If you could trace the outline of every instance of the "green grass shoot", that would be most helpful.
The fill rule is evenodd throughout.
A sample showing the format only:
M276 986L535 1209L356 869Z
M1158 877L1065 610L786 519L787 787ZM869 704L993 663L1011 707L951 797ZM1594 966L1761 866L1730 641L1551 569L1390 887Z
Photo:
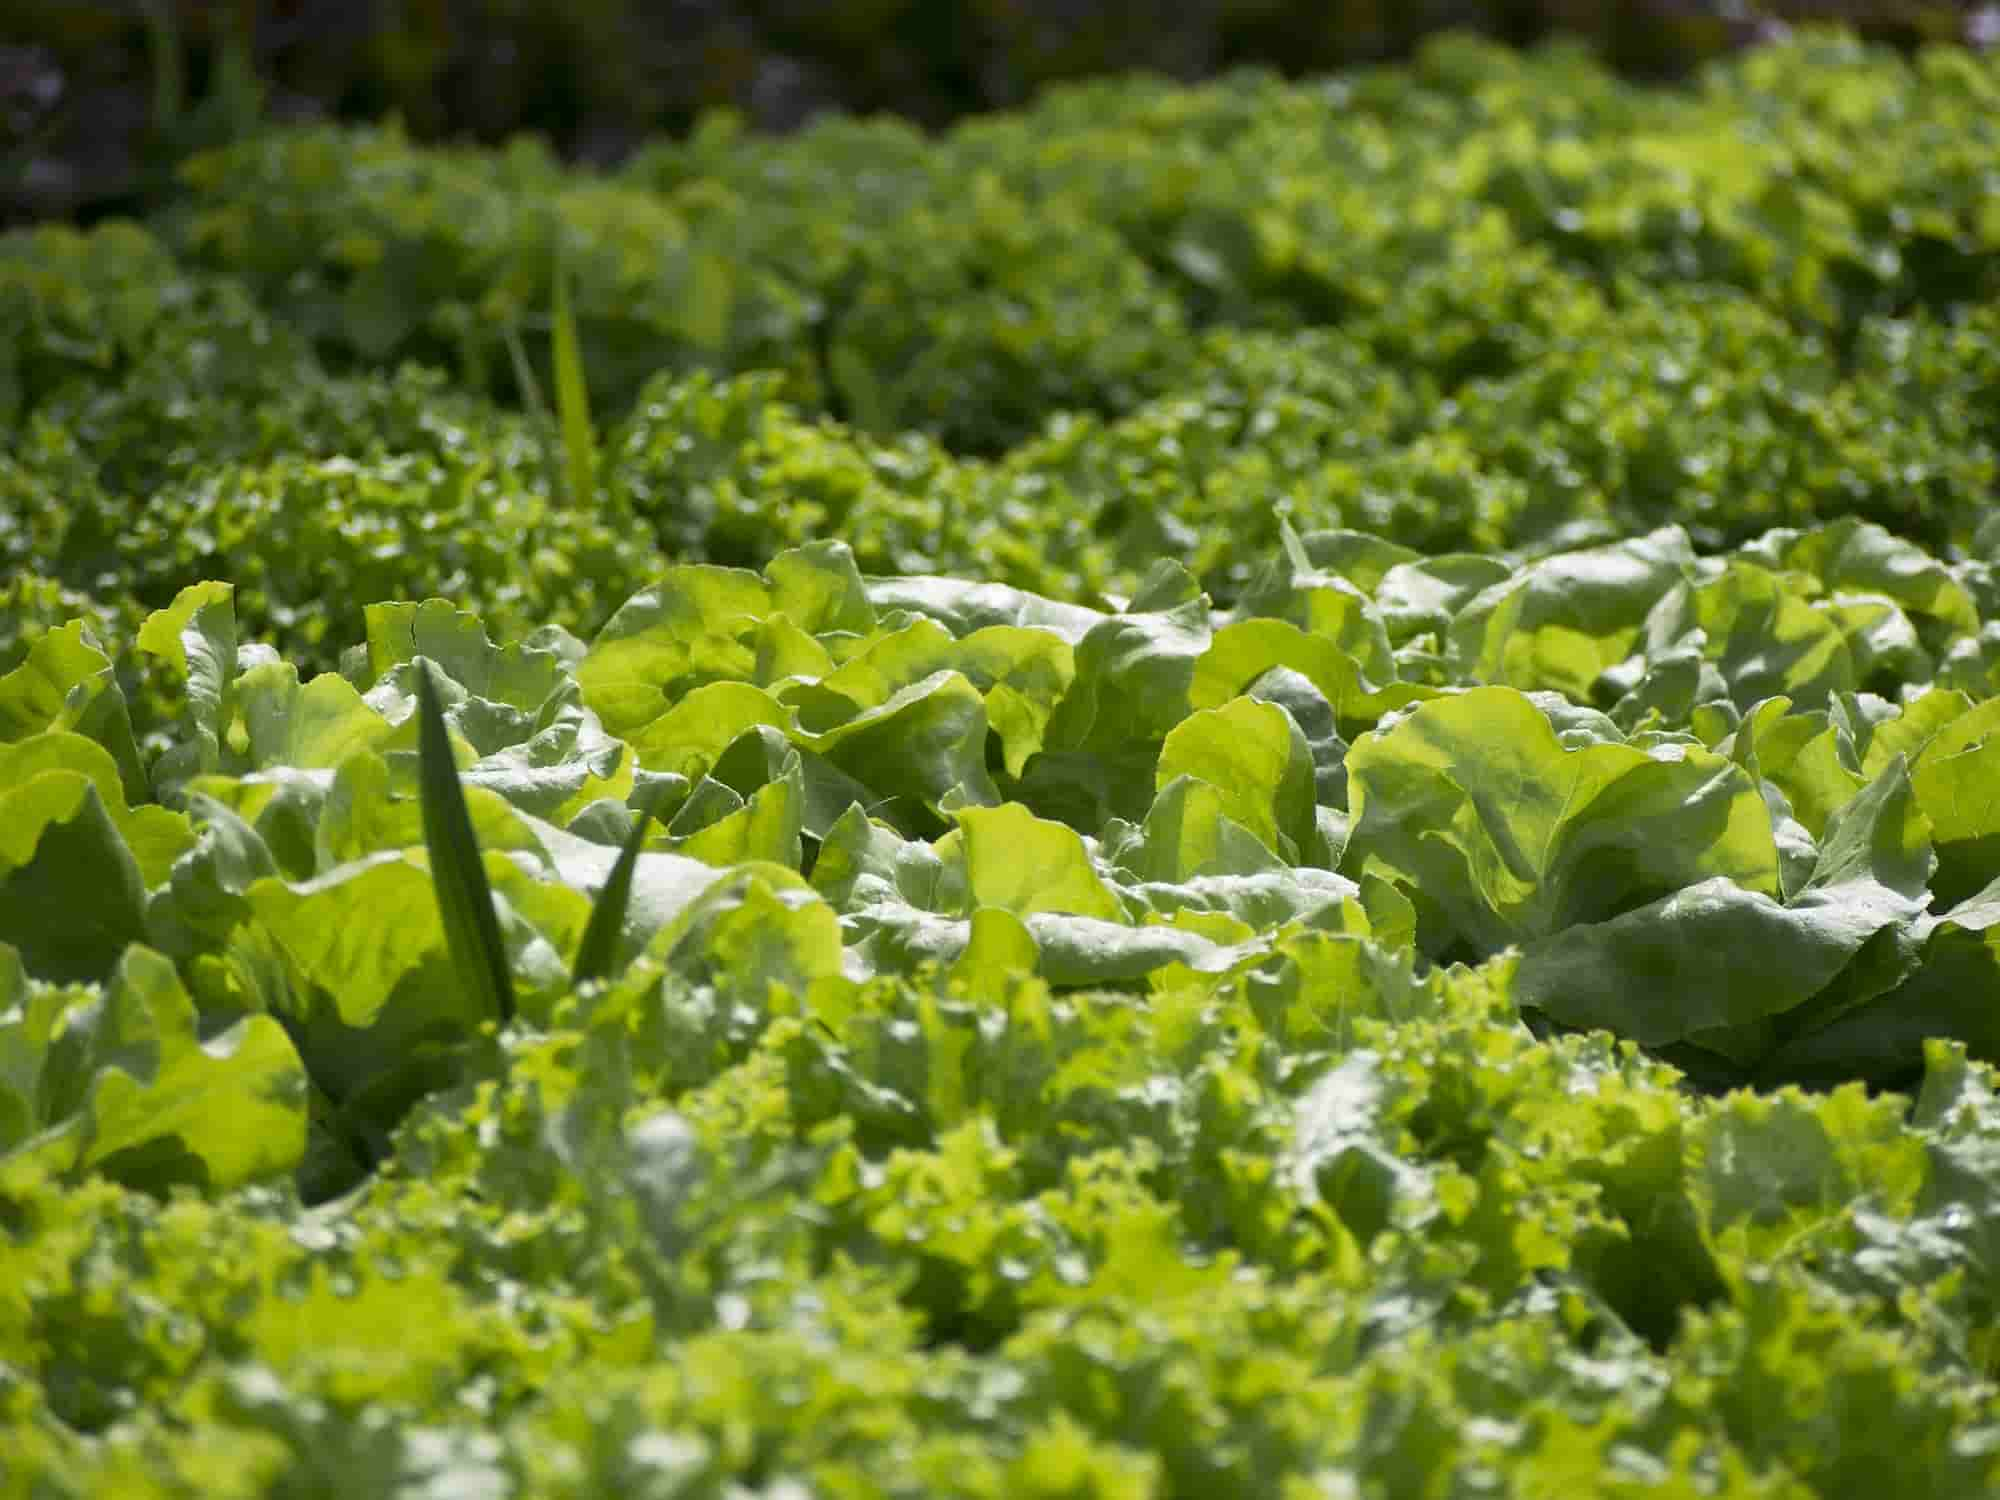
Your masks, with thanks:
M577 953L572 970L573 983L580 985L588 980L611 976L618 943L628 912L636 865L652 815L650 800L639 808L636 821L608 878L599 893Z
M553 280L551 320L552 364L556 408L566 467L567 498L572 505L587 505L595 494L596 444L591 418L581 348L569 293L567 270L559 256Z
M428 659L416 659L420 723L419 748L419 785L422 820L434 887L453 964L461 979L482 998L482 1009L505 1024L513 1020L516 1010L509 963L494 907L493 897L451 752L449 735Z

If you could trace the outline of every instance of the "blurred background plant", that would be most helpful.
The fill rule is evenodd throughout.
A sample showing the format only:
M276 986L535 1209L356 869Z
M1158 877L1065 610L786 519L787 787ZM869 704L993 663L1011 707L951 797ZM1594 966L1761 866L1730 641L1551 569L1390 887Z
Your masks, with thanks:
M783 132L825 112L890 112L933 127L974 111L1017 105L1054 80L1143 69L1188 79L1251 63L1298 74L1403 57L1432 31L1462 26L1525 45L1559 32L1588 37L1619 70L1668 78L1798 21L1840 21L1870 39L1910 48L1941 40L1990 45L2000 36L2000 6L1924 0L1112 0L569 0L559 7L542 0L10 0L0 21L0 223L144 212L168 189L176 164L192 151L242 137L269 120L401 118L413 138L491 141L534 131L573 161L613 162L651 135L683 133L707 111L731 110L756 128Z

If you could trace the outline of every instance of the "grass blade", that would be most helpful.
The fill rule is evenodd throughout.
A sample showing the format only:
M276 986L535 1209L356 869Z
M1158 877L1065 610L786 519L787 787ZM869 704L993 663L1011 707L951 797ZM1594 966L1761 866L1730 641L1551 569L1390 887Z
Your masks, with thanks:
M515 323L511 318L503 326L502 332L523 406L536 424L552 430L553 422Z
M887 435L895 432L894 408L889 394L867 360L847 344L834 344L828 358L829 371L834 387L844 404L847 425L865 433Z
M562 463L556 452L556 427L553 415L549 410L516 326L511 317L503 327L503 338L507 348L524 410L534 423L544 458L550 495L559 497L563 494L566 481Z
M484 1001L483 1008L505 1024L514 1018L515 1006L510 969L493 902L492 895L451 752L448 733L428 659L416 659L420 719L419 784L422 819L434 887L454 968Z
M556 410L567 467L568 497L572 505L587 505L595 494L596 451L580 344L569 295L567 273L559 260L554 278L552 316L552 362Z
M579 985L590 979L609 978L629 906L636 865L652 814L650 800L640 807L635 825L621 849L620 854L595 903L573 966L572 981Z

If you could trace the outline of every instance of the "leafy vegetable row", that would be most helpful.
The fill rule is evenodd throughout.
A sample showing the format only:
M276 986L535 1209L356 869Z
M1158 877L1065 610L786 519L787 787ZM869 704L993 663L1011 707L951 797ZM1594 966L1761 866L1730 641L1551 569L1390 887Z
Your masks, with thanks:
M864 570L977 576L1092 605L1130 594L1155 556L1180 555L1224 604L1275 544L1274 504L1302 528L1367 528L1421 550L1556 550L1677 523L1705 550L1855 514L1946 554L1986 555L2000 431L2000 228L1986 176L2000 100L1992 58L1939 48L1911 60L1822 35L1725 62L1689 92L1644 91L1560 50L1525 58L1462 40L1433 45L1417 66L1298 86L1248 74L1194 90L1142 82L1090 85L931 142L888 123L830 123L782 144L713 129L598 179L567 173L528 145L498 154L416 148L385 133L279 132L198 164L185 200L152 224L0 236L0 562L115 609L156 608L231 561L247 622L314 666L360 632L359 602L439 593L461 598L507 635L555 621L587 636L649 578L655 553L754 567L814 537L848 540ZM605 427L591 497L562 482L552 434L488 398L523 401L551 375L557 264L573 292L576 364ZM388 362L412 355L453 370L451 384Z
M1703 560L1675 530L1514 567L1474 555L1423 557L1359 532L1291 533L1233 611L1214 609L1180 565L1162 562L1118 614L940 577L865 578L838 543L784 552L761 573L687 564L627 601L589 646L556 626L504 647L447 602L369 606L367 643L315 678L240 635L231 585L199 584L144 624L137 645L180 688L172 746L148 766L110 655L82 620L43 635L0 687L10 733L1 936L40 980L106 982L137 942L170 956L203 1014L283 1017L327 1100L362 1112L336 1133L367 1161L410 1094L370 1094L373 1072L428 1068L419 1041L457 1045L490 1019L546 1020L589 946L589 972L686 946L716 964L717 903L746 903L787 934L776 978L908 972L923 961L1019 966L1064 987L1141 984L1162 968L1231 972L1293 930L1361 931L1440 963L1521 950L1513 997L1537 1024L1611 1030L1669 1054L1704 1081L1908 1082L1930 1034L2000 1056L1990 1003L2000 958L1989 942L2000 856L1989 570L1944 566L1876 528L1848 521ZM422 744L436 774L449 744L469 788L470 822L417 791ZM617 868L634 915L586 940L590 900ZM426 731L416 706L435 681L443 711Z
M149 768L103 650L82 621L43 636L0 698L17 733L0 757L0 1347L25 1380L5 1387L10 1470L58 1493L330 1492L422 1482L574 1496L657 1482L668 1494L740 1494L732 1485L933 1496L1212 1494L1282 1476L1300 1495L1329 1484L1524 1495L1585 1475L1601 1493L1965 1495L1990 1484L1999 1080L1940 1029L1979 1049L2000 956L1989 946L1992 840L1966 787L1992 785L1987 711L1942 685L1897 704L1850 687L1861 641L1976 642L1962 577L1852 523L1704 568L1673 533L1557 558L1484 584L1448 630L1419 629L1468 560L1397 560L1376 538L1288 534L1254 591L1260 612L1214 611L1173 564L1117 615L937 577L868 579L838 545L778 557L764 572L670 569L588 646L557 628L499 647L445 601L375 606L344 672L305 679L238 633L231 589L210 583L150 618L138 641L181 687L174 748ZM1550 1024L1608 1022L1737 1077L1819 1068L1922 1084L1916 1109L1856 1086L1705 1098L1603 1031L1561 1036ZM1435 662L1515 641L1495 675L1522 685L1438 685ZM1608 713L1552 693L1595 649ZM1718 601L1776 614L1753 654Z

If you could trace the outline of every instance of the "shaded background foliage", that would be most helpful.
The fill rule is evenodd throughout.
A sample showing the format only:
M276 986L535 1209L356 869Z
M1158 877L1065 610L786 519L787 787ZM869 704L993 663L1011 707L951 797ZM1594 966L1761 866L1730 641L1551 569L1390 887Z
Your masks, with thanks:
M560 7L531 0L13 0L0 24L0 222L146 211L188 152L241 136L263 119L401 117L415 138L496 141L522 131L542 133L568 158L601 163L620 159L647 136L685 131L706 111L730 109L761 129L788 130L825 111L890 112L936 127L971 111L1017 106L1051 81L1139 69L1192 79L1246 63L1274 66L1294 75L1407 55L1428 33L1465 26L1520 44L1562 32L1587 36L1618 69L1668 77L1795 20L1839 20L1871 39L1904 46L1952 39L1986 44L2000 28L2000 6L1920 0L1192 0L574 0Z

